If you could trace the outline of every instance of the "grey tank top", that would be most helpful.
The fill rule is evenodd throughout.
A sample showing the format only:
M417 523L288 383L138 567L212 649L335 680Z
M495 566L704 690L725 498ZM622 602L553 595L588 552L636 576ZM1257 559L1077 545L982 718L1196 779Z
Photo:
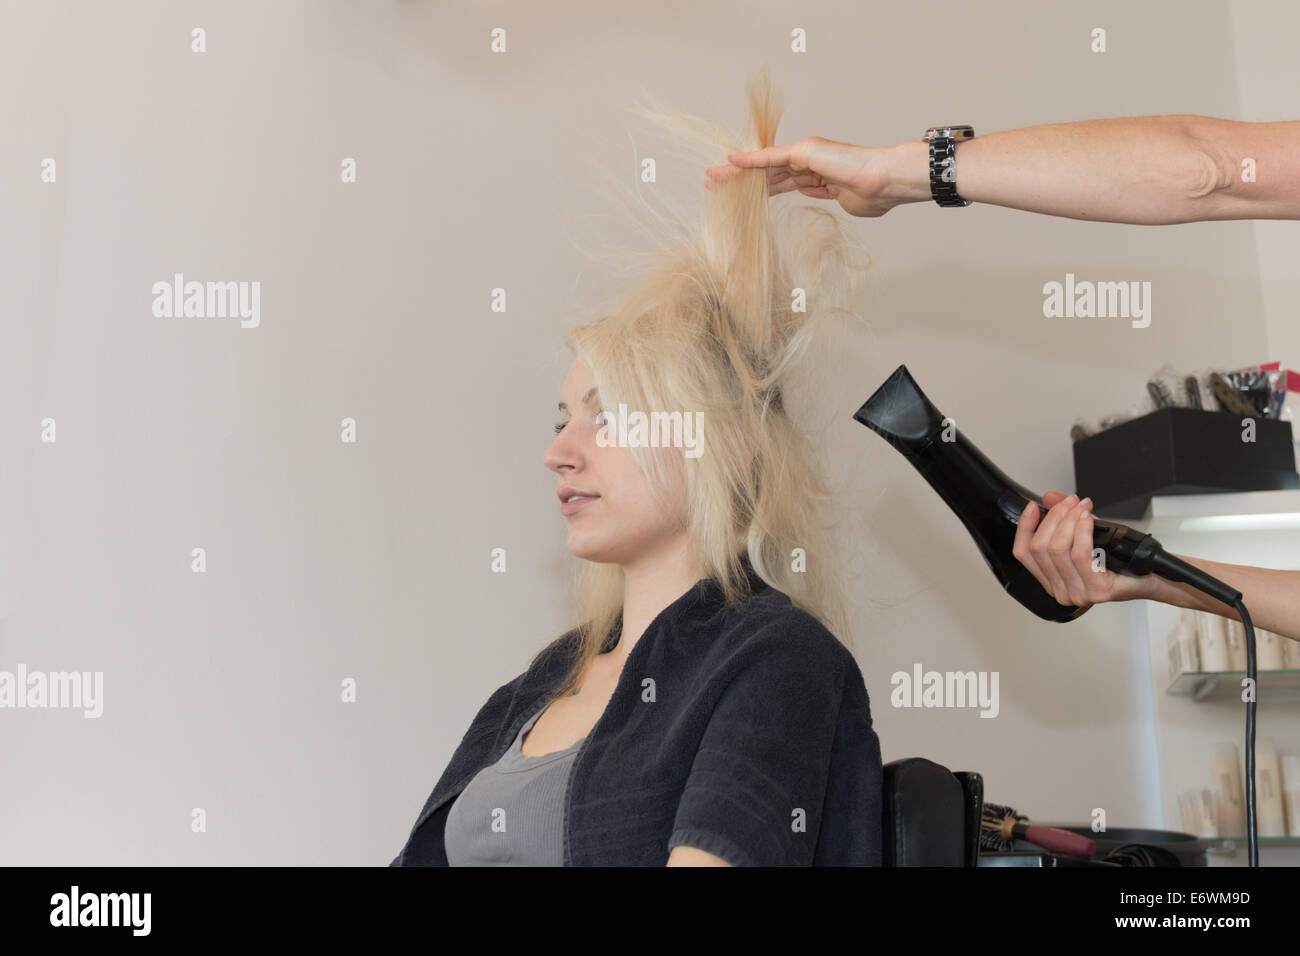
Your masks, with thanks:
M544 707L524 724L509 750L494 764L481 770L454 801L446 819L444 841L449 866L563 866L564 793L573 761L586 738L561 751L529 757L521 753L523 739L544 711Z

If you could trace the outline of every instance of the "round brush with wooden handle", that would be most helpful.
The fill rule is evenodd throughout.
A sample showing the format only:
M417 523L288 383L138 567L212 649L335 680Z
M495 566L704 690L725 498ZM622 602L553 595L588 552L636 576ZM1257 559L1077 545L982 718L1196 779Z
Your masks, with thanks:
M1079 856L1094 856L1097 851L1096 842L1079 834L1056 828L1025 824L1028 818L1007 806L984 802L982 812L980 842L981 849L995 852L1011 850L1016 839L1032 843L1050 851Z

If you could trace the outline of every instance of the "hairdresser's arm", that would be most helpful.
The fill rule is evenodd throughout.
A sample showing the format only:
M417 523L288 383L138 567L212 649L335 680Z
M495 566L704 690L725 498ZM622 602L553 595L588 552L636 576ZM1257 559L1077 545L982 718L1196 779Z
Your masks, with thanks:
M1300 641L1300 571L1280 570L1221 563L1183 555L1176 555L1241 592L1254 626ZM1207 611L1230 618L1240 619L1234 609L1184 584L1171 582L1154 575L1148 575L1149 599L1181 607Z
M1181 114L1089 120L981 134L956 146L956 186L966 200L1076 219L1152 225L1228 219L1300 219L1300 121L1251 123ZM729 156L732 166L711 167L708 174L713 183L728 179L736 167L768 167L770 194L795 191L818 198L834 199L855 216L880 216L896 205L912 202L932 203L929 186L928 144L918 139L890 147L864 147L812 137L793 143ZM1243 181L1243 162L1251 160L1254 181Z
M1020 518L1013 553L1058 602L1067 605L1083 606L1111 601L1147 599L1237 619L1236 610L1184 584L1170 582L1153 574L1137 577L1092 569L1093 523L1090 500L1049 492L1043 499L1049 510L1041 521L1038 507L1032 501ZM1240 591L1255 626L1300 641L1300 571L1285 571L1221 563L1182 555L1176 555Z

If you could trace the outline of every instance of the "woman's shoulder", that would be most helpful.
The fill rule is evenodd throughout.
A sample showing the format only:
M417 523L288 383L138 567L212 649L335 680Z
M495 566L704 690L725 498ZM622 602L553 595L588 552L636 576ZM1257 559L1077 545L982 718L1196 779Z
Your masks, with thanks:
M738 607L718 637L719 649L729 656L738 655L748 658L760 656L803 668L812 667L823 671L849 668L856 671L856 663L850 649L812 612L792 602L785 593L768 587L760 594L753 595Z
M870 728L870 697L863 673L852 650L815 614L793 603L782 593L768 591L751 599L754 603L727 640L724 659L715 663L716 672L724 674L729 680L765 687L780 687L797 696L837 694L841 710L863 716Z

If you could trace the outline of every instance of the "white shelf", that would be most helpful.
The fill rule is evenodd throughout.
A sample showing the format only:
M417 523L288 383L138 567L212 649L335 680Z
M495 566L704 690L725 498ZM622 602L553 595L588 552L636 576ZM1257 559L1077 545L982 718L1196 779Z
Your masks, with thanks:
M1196 534L1231 533L1268 534L1300 530L1300 489L1235 493L1153 496L1143 519L1135 524L1164 543L1166 537ZM1300 552L1295 559L1300 562Z
M1154 535L1171 552L1223 562L1280 568L1300 568L1300 520L1252 521L1248 519L1300 514L1300 489L1223 494L1153 496L1143 522L1133 524ZM1236 693L1196 700L1189 696L1170 693L1166 638L1182 610L1154 602L1143 602L1145 613L1140 613L1134 626L1146 629L1149 648L1149 683L1164 821L1159 825L1166 829L1182 830L1176 795L1181 791L1210 785L1210 744L1216 741L1232 741L1238 748L1239 762L1244 755L1244 708ZM1300 754L1300 713L1283 688L1262 689L1258 712L1258 738L1272 738L1281 754ZM1262 864L1271 865L1300 865L1300 847L1289 841L1266 842L1261 836ZM1211 865L1245 865L1244 845L1237 858L1211 860Z

